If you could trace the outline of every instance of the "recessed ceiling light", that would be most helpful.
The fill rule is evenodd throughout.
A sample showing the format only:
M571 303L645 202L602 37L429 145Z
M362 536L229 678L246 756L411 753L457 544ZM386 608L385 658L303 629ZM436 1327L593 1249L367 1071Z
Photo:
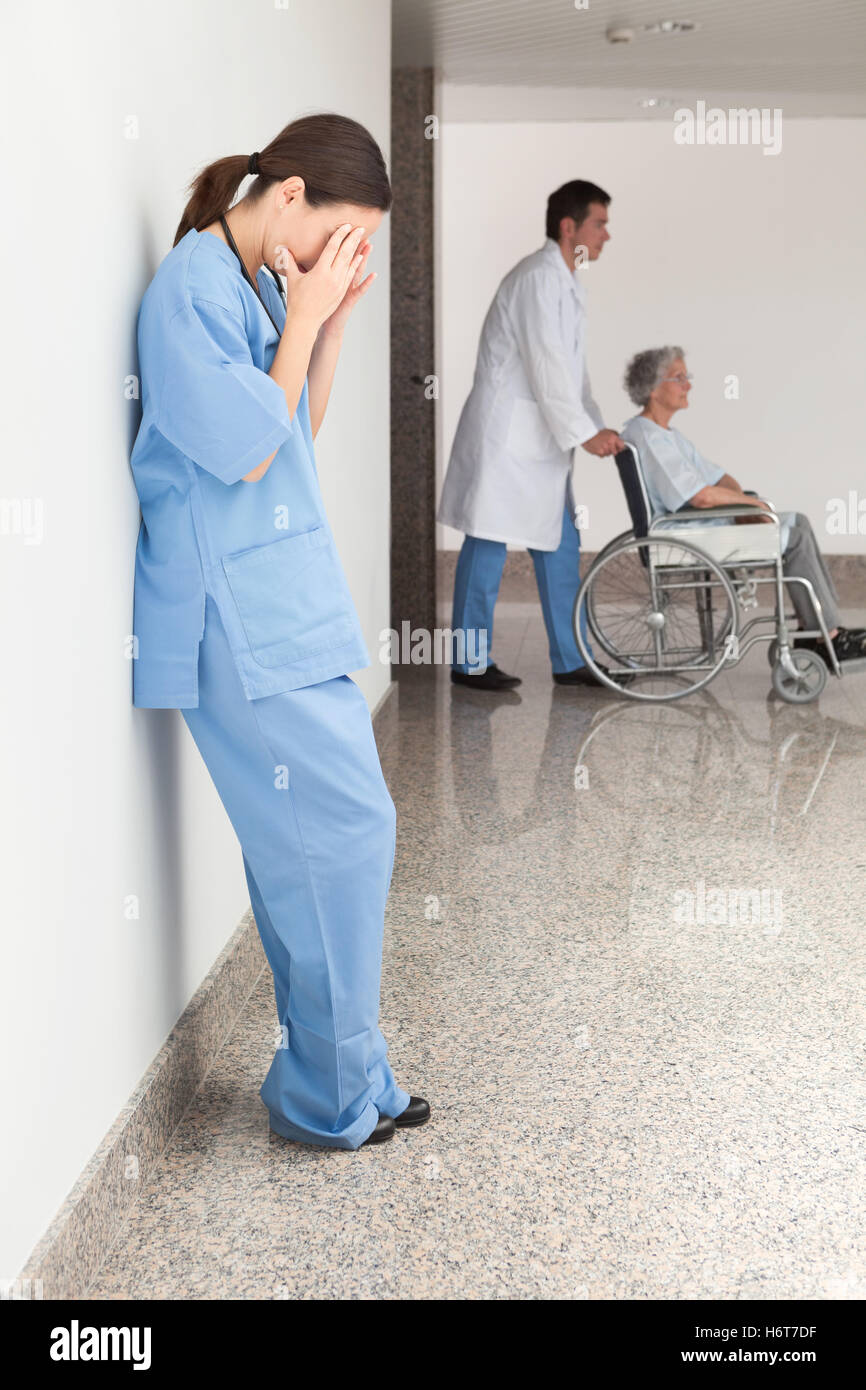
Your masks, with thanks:
M612 44L625 43L630 43L634 38L635 32L632 28L621 25L613 25L608 28L605 35L608 42Z
M637 104L645 109L654 109L658 110L667 108L671 105L671 101L666 98L647 97L638 100Z
M693 32L700 27L697 23L687 20L662 20L642 26L644 33L677 34Z

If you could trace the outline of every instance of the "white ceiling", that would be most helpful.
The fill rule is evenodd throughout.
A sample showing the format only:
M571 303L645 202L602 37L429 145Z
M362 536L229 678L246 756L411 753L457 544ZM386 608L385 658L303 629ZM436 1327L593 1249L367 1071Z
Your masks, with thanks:
M449 98L446 118L492 119L576 119L638 119L667 113L639 108L638 99L652 95L679 105L703 97L710 106L744 99L754 106L781 106L787 116L866 115L866 0L590 0L587 9L576 8L575 0L393 0L393 59L395 66L434 66ZM641 26L668 19L695 21L696 32L668 35L642 32ZM604 34L613 22L635 29L633 42L611 46ZM471 101L461 88L475 88Z

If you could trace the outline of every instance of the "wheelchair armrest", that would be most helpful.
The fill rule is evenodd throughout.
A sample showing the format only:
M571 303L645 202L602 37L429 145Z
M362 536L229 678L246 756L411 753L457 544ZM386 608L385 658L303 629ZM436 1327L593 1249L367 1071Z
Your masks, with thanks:
M670 513L654 517L650 524L650 532L654 531L661 522L684 522L712 517L725 517L752 516L757 512L767 516L778 526L780 525L779 517L774 510L768 510L749 504L728 504L707 508L695 508L685 507L674 513Z

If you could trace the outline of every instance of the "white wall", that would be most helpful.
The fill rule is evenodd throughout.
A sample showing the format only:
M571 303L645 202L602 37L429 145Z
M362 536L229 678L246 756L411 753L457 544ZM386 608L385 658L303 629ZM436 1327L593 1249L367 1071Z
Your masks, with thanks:
M612 193L610 240L599 261L583 270L589 293L589 361L593 387L608 426L619 427L634 410L620 384L625 362L637 350L670 342L683 344L694 379L691 406L673 421L709 457L783 507L808 512L827 552L866 553L866 473L863 462L862 394L866 362L864 253L866 122L854 119L785 121L780 154L766 157L758 147L674 145L671 122L569 123L452 122L444 120L437 148L438 220L437 282L441 293L437 365L441 384L439 486L463 401L470 387L480 327L497 283L516 261L543 243L546 196L570 178L588 178ZM577 450L575 496L590 509L583 545L593 551L629 524L614 468ZM827 534L827 503L855 489L863 503L863 534ZM724 377L738 375L740 399L725 400ZM460 533L439 527L439 545L460 545ZM448 111L447 88L441 89L439 108Z
M214 157L261 148L290 118L314 109L336 109L366 123L389 154L390 5L387 0L292 0L287 8L222 0L156 0L141 8L94 0L83 6L17 2L4 7L2 38L8 65L2 93L7 196L3 222L2 499L39 499L44 510L42 543L28 544L13 517L0 536L3 652L2 769L2 1108L0 1278L13 1278L248 906L240 849L179 711L133 711L123 641L131 629L133 566L140 510L128 463L139 408L124 398L124 377L135 370L135 320L140 296L171 244L192 174ZM323 492L375 664L357 678L372 706L390 677L376 659L379 631L389 623L388 219L377 234L371 266L381 273L350 328L317 453ZM132 893L140 900L140 919L126 920L123 902ZM125 138L130 116L138 120L138 138Z

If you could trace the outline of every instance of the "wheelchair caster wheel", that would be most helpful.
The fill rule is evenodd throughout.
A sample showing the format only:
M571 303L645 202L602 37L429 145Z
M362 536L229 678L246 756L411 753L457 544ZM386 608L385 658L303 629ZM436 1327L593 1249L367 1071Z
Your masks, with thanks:
M792 677L779 660L773 667L772 676L773 687L780 698L789 703L808 703L817 698L824 688L827 678L827 667L821 658L817 653L805 648L791 649L791 660L797 675Z
M768 662L771 668L775 665L778 660L779 654L779 644L777 639L773 639L768 645L767 652ZM793 635L789 641L789 646L794 649Z

